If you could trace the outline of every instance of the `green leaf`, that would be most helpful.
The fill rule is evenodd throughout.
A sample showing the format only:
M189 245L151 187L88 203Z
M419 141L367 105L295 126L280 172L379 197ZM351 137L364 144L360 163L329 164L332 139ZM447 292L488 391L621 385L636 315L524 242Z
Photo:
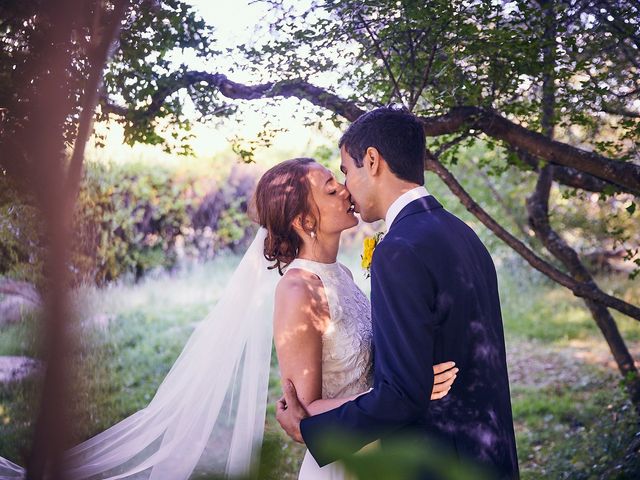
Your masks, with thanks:
M634 202L630 202L632 203L627 207L626 206L626 211L631 215L633 215L636 209L636 205Z

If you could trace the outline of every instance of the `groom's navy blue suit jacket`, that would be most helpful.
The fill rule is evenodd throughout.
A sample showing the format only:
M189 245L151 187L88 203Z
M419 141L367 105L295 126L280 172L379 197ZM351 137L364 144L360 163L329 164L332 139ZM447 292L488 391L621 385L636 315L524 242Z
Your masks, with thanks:
M321 466L338 459L324 452L323 443L339 430L359 437L358 448L378 438L385 440L409 434L414 438L422 438L452 453L454 458L467 459L488 467L500 478L518 477L518 468L509 389L503 328L495 267L488 251L471 228L444 208L433 196L429 195L409 203L398 215L374 253L371 270L371 289L374 361L374 390L326 413L304 419L301 423L302 435L309 450ZM433 382L433 364L454 360L461 371L445 399L430 401Z

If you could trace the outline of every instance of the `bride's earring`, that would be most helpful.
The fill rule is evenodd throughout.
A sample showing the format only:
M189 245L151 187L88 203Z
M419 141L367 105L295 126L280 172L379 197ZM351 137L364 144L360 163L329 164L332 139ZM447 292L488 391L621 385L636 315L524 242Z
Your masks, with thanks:
M315 238L316 236L316 235L315 231L311 231L310 234L311 238Z

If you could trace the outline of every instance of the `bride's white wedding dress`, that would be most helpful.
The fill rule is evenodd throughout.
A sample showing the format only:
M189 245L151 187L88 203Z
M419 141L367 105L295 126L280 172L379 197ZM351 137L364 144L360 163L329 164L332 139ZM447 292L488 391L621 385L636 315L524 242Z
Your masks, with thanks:
M322 398L337 398L350 396L369 390L372 384L372 356L371 345L372 331L370 302L360 288L356 285L346 267L338 262L326 264L303 259L295 259L286 269L300 268L311 272L319 277L323 284L329 308L330 324L323 337L322 362ZM335 462L320 468L311 454L307 450L299 474L299 480L342 480L348 477L341 465Z

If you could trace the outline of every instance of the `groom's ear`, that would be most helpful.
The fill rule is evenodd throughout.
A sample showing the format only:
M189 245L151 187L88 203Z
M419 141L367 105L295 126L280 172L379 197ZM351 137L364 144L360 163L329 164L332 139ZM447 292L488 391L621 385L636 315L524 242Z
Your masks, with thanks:
M368 168L369 171L372 176L377 176L381 172L381 168L380 162L383 160L378 150L374 147L368 147L365 153L363 161L364 165Z

